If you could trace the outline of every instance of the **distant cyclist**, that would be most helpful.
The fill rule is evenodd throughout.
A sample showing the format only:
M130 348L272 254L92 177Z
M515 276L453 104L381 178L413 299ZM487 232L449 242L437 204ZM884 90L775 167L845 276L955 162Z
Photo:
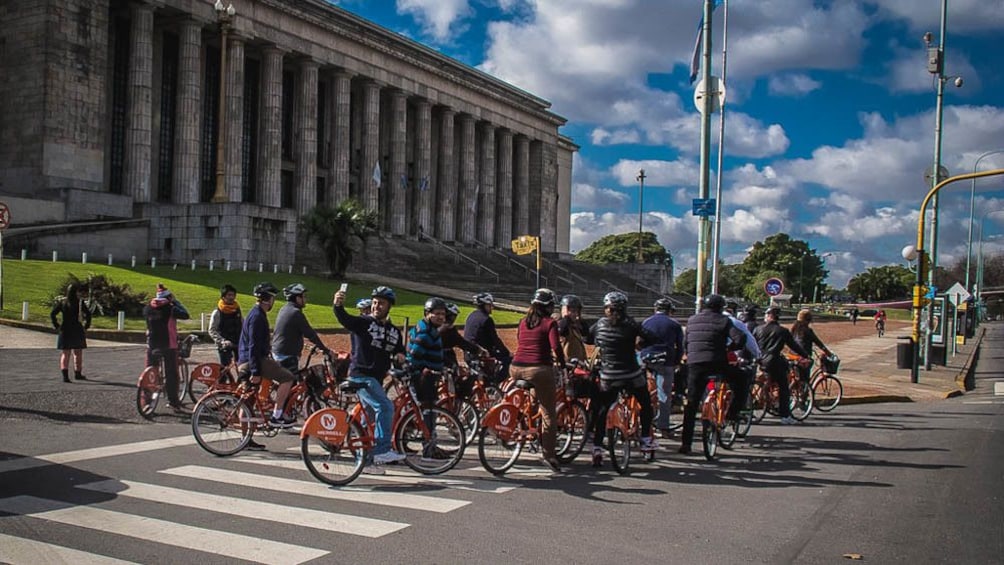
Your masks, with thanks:
M672 317L675 307L668 298L660 298L654 302L654 314L643 321L641 325L653 335L653 341L639 352L641 357L656 376L659 413L655 425L664 439L671 437L670 424L670 416L673 394L674 375L684 352L684 332L679 322ZM649 361L653 359L660 359L656 362Z
M880 337L884 334L885 326L887 317L884 310L880 310L875 314L874 319L875 327L878 332Z
M243 321L242 312L240 307L236 300L237 293L236 288L229 284L225 284L220 291L221 292L217 307L211 314L208 333L216 345L220 363L225 368L231 364L236 352L236 348L240 338Z
M464 338L484 348L499 362L501 367L495 376L496 381L501 381L507 379L509 366L511 362L512 354L498 335L494 321L491 315L494 308L494 297L489 293L483 292L474 296L473 302L476 308L466 319L464 329Z

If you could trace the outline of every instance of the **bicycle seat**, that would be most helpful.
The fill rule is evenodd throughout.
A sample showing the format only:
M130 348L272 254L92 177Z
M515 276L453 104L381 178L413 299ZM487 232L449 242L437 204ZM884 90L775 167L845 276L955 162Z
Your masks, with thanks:
M518 379L513 384L514 387L526 390L534 389L534 385L529 381Z
M366 384L349 381L346 381L339 384L339 390L343 393L356 393L360 390L365 389L367 385Z

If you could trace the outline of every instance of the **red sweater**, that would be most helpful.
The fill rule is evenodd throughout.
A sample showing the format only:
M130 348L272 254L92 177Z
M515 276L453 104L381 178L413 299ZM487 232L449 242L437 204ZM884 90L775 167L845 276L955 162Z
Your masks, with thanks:
M520 323L518 329L518 341L516 351L512 361L512 365L519 366L529 366L550 365L556 360L563 365L565 361L559 338L557 323L551 318L543 318L537 326L531 329L527 327L525 317Z

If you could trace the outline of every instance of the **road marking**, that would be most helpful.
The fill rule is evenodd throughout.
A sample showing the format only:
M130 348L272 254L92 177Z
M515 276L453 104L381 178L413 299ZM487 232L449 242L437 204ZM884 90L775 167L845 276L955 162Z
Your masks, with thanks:
M0 461L0 474L13 471L18 471L51 465L61 465L102 458L133 454L195 444L194 438L191 434L183 436L93 448L36 456L28 456L10 460Z
M131 481L106 480L77 486L78 488L144 500L244 517L295 525L372 538L377 538L407 528L408 524L276 504L239 498L185 490Z
M327 555L329 551L267 540L260 538L200 528L158 519L134 515L87 506L27 496L17 496L0 500L0 511L6 512L143 540L256 562L281 564L300 563Z
M999 381L994 383L994 395L1004 395L1004 382Z
M44 542L0 534L0 562L15 565L36 565L40 563L71 563L75 565L124 565L134 563L113 558L90 553Z
M413 471L396 470L391 466L384 466L386 475L366 475L360 479L400 484L446 486L453 489L500 494L514 490L517 486L504 485L497 481L493 481L439 477L433 477L417 474ZM278 459L260 455L245 454L238 461L301 471L305 469L302 460Z
M300 494L321 498L387 506L440 513L446 513L471 504L467 501L404 493L375 491L369 488L353 487L330 488L317 481L303 481L270 476L267 481L262 481L262 475L229 470L188 465L159 471L165 474L231 484L253 485L254 489L267 489L285 493Z

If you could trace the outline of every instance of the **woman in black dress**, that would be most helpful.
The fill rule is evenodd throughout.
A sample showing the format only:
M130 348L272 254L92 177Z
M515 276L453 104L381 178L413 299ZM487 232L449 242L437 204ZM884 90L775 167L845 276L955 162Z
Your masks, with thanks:
M82 373L82 350L87 347L85 331L91 326L91 313L84 301L87 297L88 289L74 282L68 287L66 296L58 300L52 310L50 315L53 326L58 331L57 344L57 349L61 350L60 365L63 381L70 382L68 374L70 358L72 354L74 369L74 380L86 380ZM61 323L59 319L61 314Z

